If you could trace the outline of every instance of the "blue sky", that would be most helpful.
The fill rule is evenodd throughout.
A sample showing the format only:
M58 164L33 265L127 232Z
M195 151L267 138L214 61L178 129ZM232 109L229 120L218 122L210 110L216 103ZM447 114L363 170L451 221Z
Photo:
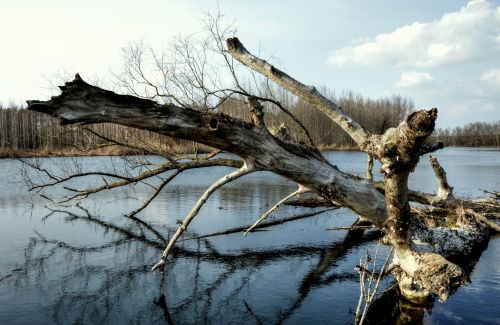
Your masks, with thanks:
M208 11L215 11L219 6L228 21L234 21L238 36L248 49L263 56L276 58L279 66L304 83L329 87L337 92L350 91L372 97L389 96L396 94L411 97L418 108L439 107L438 127L453 127L470 122L500 120L500 1L397 0L303 1L296 0L210 1L170 0L46 1L0 0L0 101L5 105L12 101L18 103L28 99L43 99L52 94L51 85L55 75L71 75L78 71L85 79L100 79L105 83L122 64L121 49L130 42L142 40L156 46L166 44L177 35L198 32L201 28L200 18Z

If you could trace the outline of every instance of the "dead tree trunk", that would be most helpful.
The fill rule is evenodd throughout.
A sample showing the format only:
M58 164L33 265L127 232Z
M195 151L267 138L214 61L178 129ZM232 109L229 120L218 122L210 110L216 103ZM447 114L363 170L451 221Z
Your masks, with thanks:
M398 127L389 129L382 135L371 134L344 112L342 108L321 95L314 87L308 87L266 62L254 56L244 48L237 38L227 39L227 51L233 58L278 84L319 109L351 136L361 150L382 163L382 172L385 178L383 189L372 181L344 173L326 160L318 150L273 135L266 126L263 119L262 108L256 98L248 98L253 123L248 123L224 115L167 104L163 105L153 101L126 95L121 95L87 84L77 75L74 80L61 87L62 93L48 101L28 101L29 109L49 114L59 118L63 124L80 123L114 123L155 132L175 138L191 140L238 155L245 162L241 169L221 179L208 190L179 228L156 267L164 266L169 249L188 226L210 194L220 186L238 177L256 170L270 171L296 182L304 190L315 192L323 198L349 208L365 220L386 231L386 242L395 247L395 258L393 262L405 277L417 282L421 288L444 299L466 280L466 275L461 268L434 252L418 251L413 242L414 235L433 233L427 226L417 220L410 208L409 199L413 195L424 200L428 197L408 190L408 177L417 164L421 155L439 149L440 145L427 147L424 142L432 132L437 115L437 109L417 111L408 116ZM459 233L449 235L460 238ZM447 211L452 211L453 207L449 206Z

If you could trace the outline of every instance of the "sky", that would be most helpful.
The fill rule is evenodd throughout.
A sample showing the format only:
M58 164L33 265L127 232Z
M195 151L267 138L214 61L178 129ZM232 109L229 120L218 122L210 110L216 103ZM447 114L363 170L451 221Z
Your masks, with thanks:
M88 0L84 1L60 0L0 0L0 103L6 106L12 103L19 104L28 99L45 99L54 94L53 84L59 81L58 76L70 76L77 72L86 80L110 80L123 64L122 49L131 42L143 41L158 46L171 42L174 37L199 32L202 28L201 20L207 12L221 11L227 21L232 22L238 31L237 35L249 50L266 58L273 57L281 68L295 78L309 85L325 86L338 93L349 91L374 98L397 95L413 98L416 108L439 108L438 127L454 127L477 121L500 121L500 0L377 0L273 0L218 0Z

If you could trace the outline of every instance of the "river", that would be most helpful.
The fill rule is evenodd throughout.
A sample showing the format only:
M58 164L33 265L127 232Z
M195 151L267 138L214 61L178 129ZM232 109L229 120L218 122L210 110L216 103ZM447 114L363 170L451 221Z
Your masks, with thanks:
M359 276L353 269L366 250L373 251L377 244L376 240L364 238L351 242L344 242L346 231L335 228L350 226L356 217L345 209L327 211L311 217L257 231L245 237L240 233L179 241L163 273L149 271L161 253L161 242L177 227L176 220L183 218L206 188L216 179L228 172L228 168L205 169L186 171L166 188L150 206L139 215L155 232L139 226L123 214L138 207L153 189L143 184L133 188L106 191L81 202L84 209L68 208L74 214L52 213L43 206L47 201L27 191L19 161L13 160L0 160L0 324L59 324L88 323L138 324L157 323L226 323L351 324L359 295ZM270 173L261 172L244 177L222 188L211 197L191 225L183 238L190 238L252 223L267 209L280 199L295 190L294 184ZM461 324L500 323L500 310L497 306L500 295L500 240L492 239L471 273L471 282L462 288L445 303L435 302L433 306L417 310L414 321L432 324L457 323ZM446 148L436 153L457 196L473 197L484 196L482 189L500 191L500 150L460 148ZM64 170L69 163L83 171L97 169L120 169L124 163L117 157L87 157L78 159L62 158L48 158L41 161L52 170ZM326 157L344 171L363 175L367 156L358 152L326 152ZM433 192L437 185L426 156L410 178L410 188ZM302 214L311 210L304 208L284 207L275 214L276 218ZM99 180L75 180L71 185L81 188Z

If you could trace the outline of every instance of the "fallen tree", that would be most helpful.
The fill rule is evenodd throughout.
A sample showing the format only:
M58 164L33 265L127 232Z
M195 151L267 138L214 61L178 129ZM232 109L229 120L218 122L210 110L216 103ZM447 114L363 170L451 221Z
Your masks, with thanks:
M237 38L228 38L223 54L226 59L232 58L317 108L347 133L368 156L367 177L362 178L341 171L326 159L312 143L296 142L288 133L285 125L276 130L265 124L263 103L271 103L283 109L278 102L244 91L239 85L233 90L222 90L227 98L236 95L247 102L252 118L251 123L198 106L179 105L175 99L164 103L136 96L118 94L86 83L79 75L61 87L62 93L46 101L28 100L28 109L52 115L60 119L62 124L113 123L154 132L174 138L194 141L237 156L242 160L214 158L219 151L200 157L185 157L174 159L166 154L167 163L134 177L121 177L117 175L100 175L120 179L92 189L70 189L74 194L64 201L83 197L124 184L131 184L168 170L175 170L179 173L186 169L213 166L229 166L237 169L213 183L200 198L169 240L163 253L153 270L164 268L170 251L213 192L225 184L256 171L270 171L297 183L298 189L264 214L247 232L256 226L283 203L294 196L310 192L327 202L349 208L359 216L360 221L372 224L385 232L384 242L394 247L394 257L389 268L395 275L405 296L416 301L434 294L443 301L467 280L467 273L458 265L452 262L468 256L487 241L491 232L500 230L490 218L498 215L500 208L498 198L473 201L454 198L444 171L435 158L430 158L439 183L436 195L408 190L408 177L418 163L421 156L442 148L442 143L427 144L426 140L433 131L438 112L436 108L412 112L397 126L379 134L370 133L354 120L339 106L325 97L315 88L304 85L269 63L251 54ZM45 184L31 184L32 189L63 183L71 178L87 176L80 174L61 178L55 177ZM383 182L374 182L372 177L373 159L381 161ZM163 180L151 200L172 180L175 175ZM412 200L425 206L418 209L409 205ZM142 207L127 216L133 218L149 201Z

